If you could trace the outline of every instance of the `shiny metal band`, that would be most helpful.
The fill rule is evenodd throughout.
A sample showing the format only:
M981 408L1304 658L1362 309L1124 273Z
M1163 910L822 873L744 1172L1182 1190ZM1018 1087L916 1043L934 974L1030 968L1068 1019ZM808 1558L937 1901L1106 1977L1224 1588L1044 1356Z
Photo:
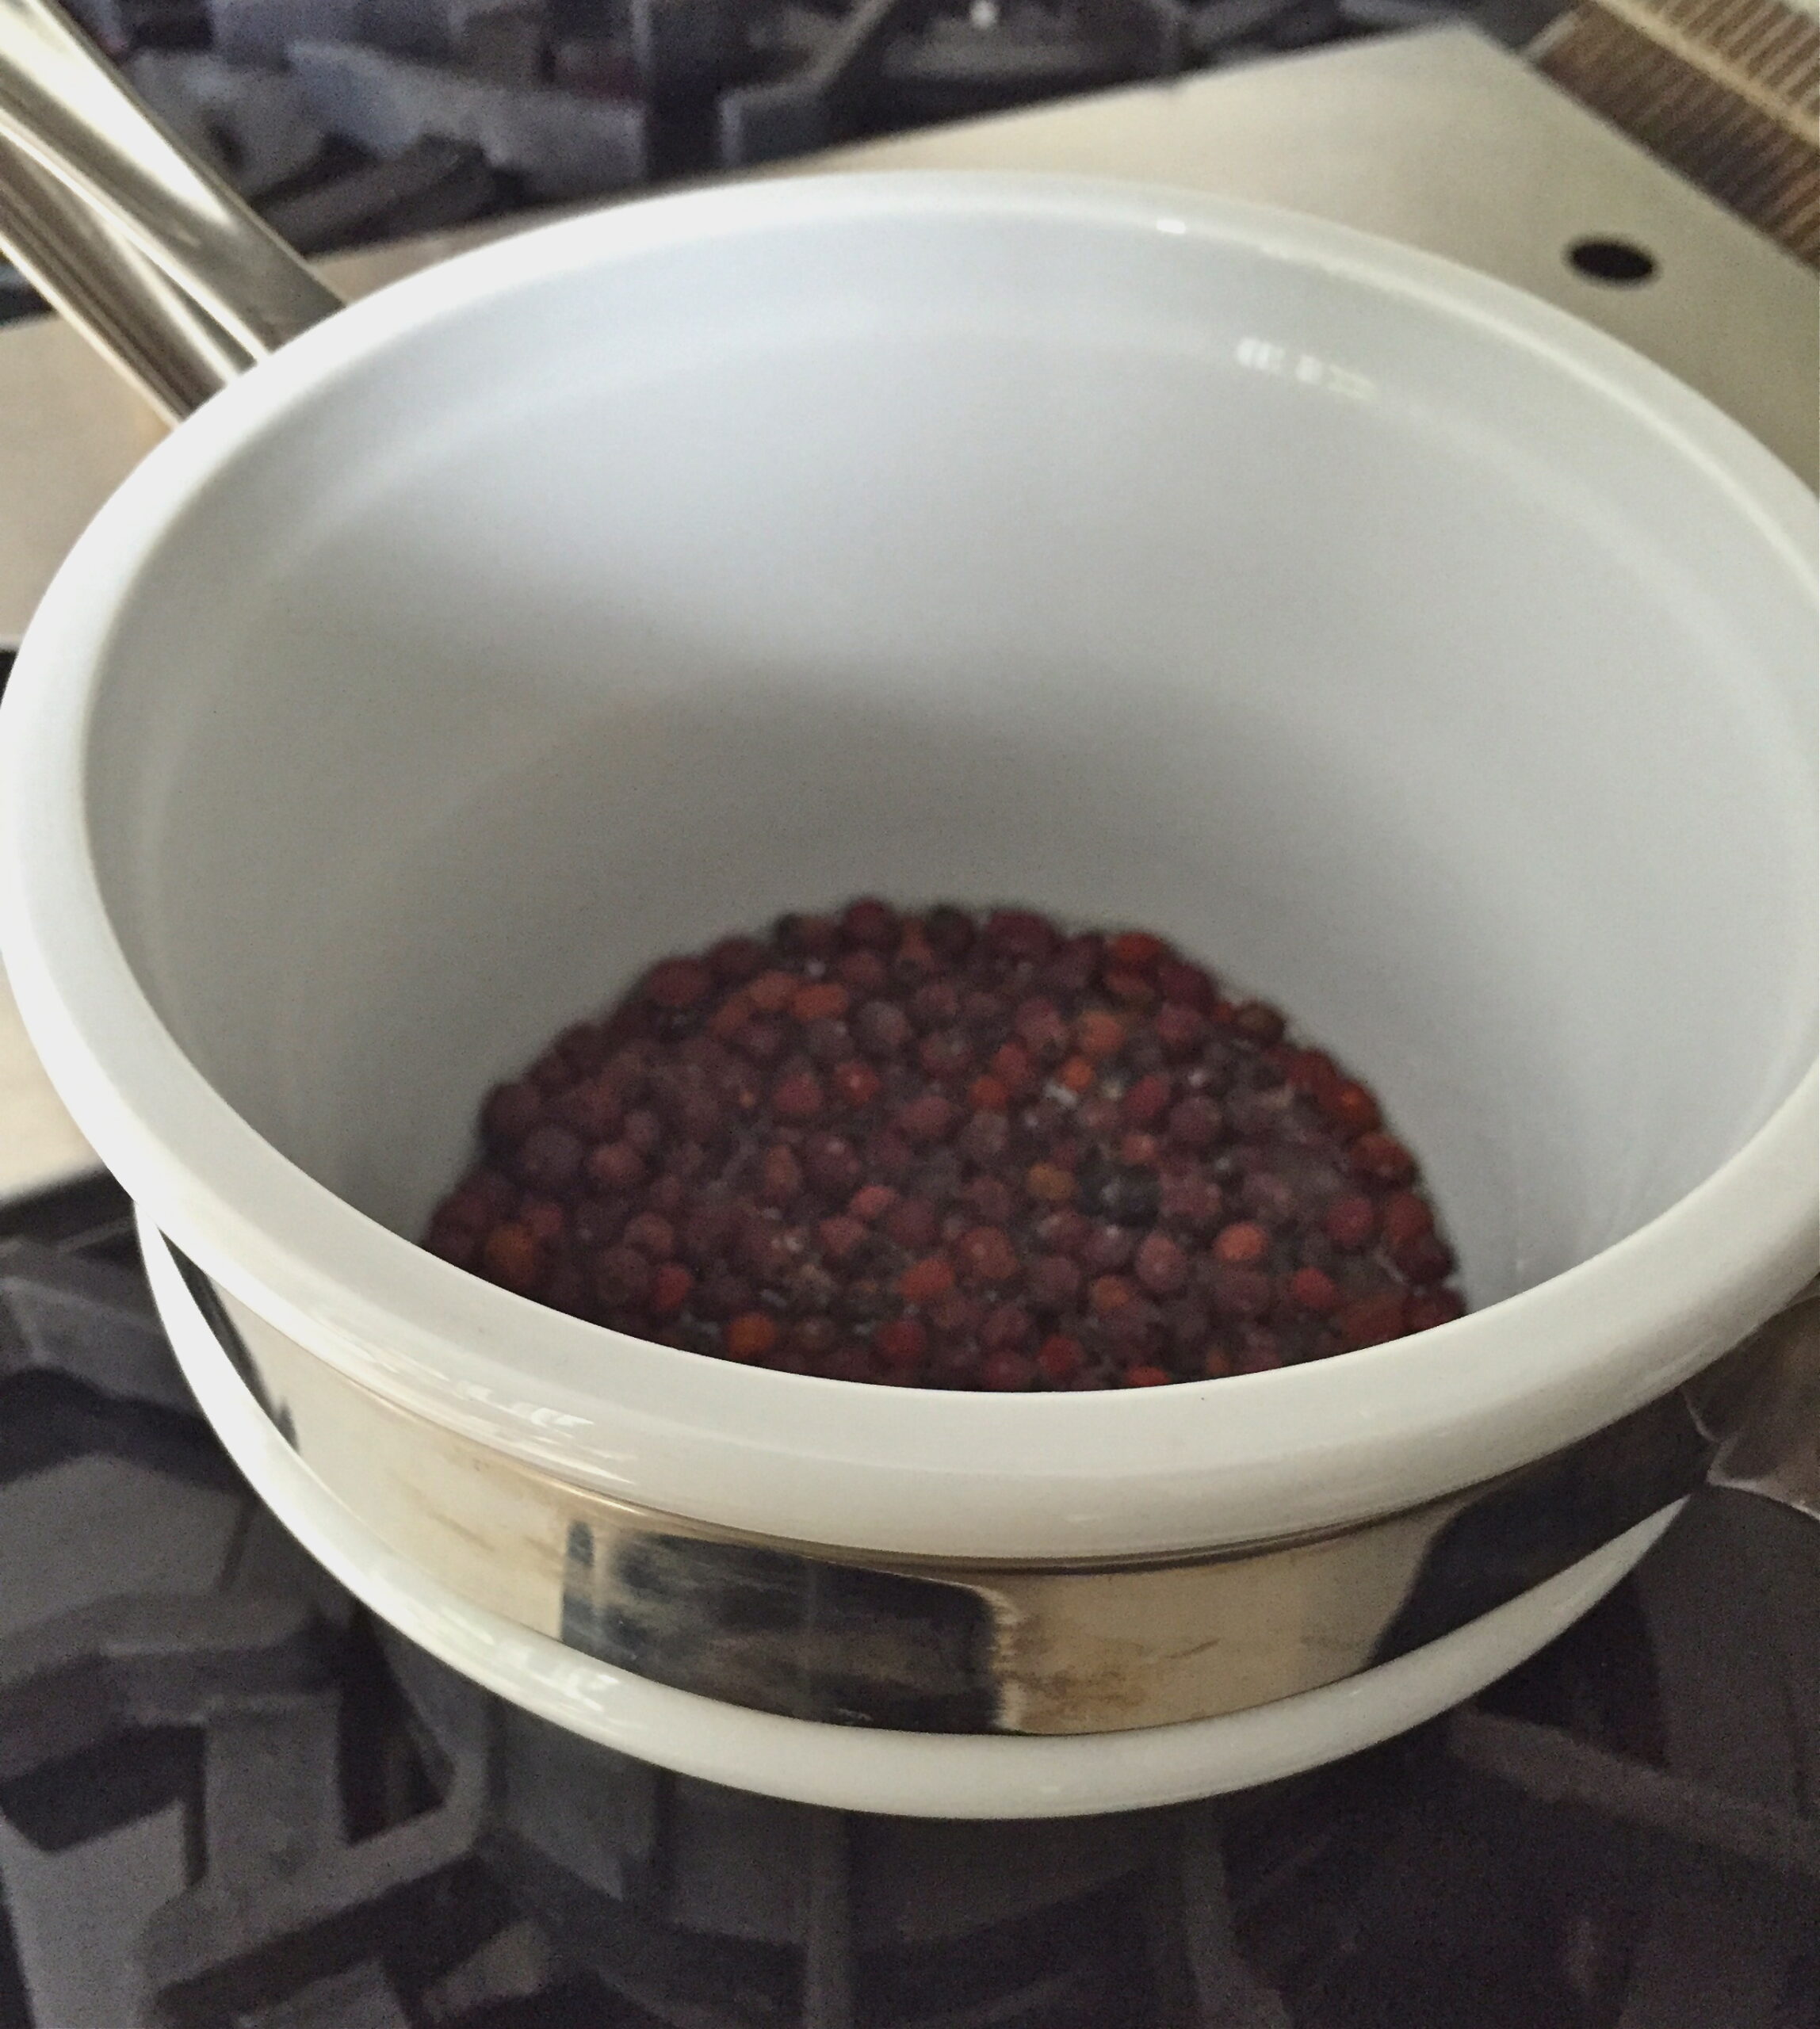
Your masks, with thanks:
M735 1705L812 1721L935 1733L1074 1734L1120 1731L1231 1714L1340 1680L1437 1640L1551 1577L1692 1491L1719 1459L1742 1452L1758 1491L1795 1498L1780 1477L1815 1458L1810 1414L1820 1391L1820 1305L1806 1301L1689 1384L1547 1459L1444 1498L1330 1533L1179 1557L1072 1565L887 1557L744 1535L640 1508L568 1483L394 1406L308 1353L224 1292L173 1248L172 1255L222 1348L302 1461L380 1542L472 1603L638 1676Z

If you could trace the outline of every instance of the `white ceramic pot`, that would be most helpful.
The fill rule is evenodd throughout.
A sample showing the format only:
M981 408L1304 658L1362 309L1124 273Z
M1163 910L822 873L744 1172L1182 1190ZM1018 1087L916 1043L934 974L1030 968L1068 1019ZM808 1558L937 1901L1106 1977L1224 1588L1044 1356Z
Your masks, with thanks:
M72 1114L154 1225L243 1309L373 1413L598 1497L752 1537L901 1557L1081 1561L1195 1553L1357 1524L1518 1469L1662 1397L1745 1335L1815 1271L1813 502L1783 467L1711 407L1621 346L1487 280L1307 220L1127 185L931 175L778 182L634 204L470 254L333 316L209 403L145 461L76 547L33 622L0 718L6 959L29 1030ZM1476 1309L1458 1324L1318 1366L1160 1390L1007 1399L877 1389L704 1361L543 1310L417 1250L411 1238L464 1159L479 1095L660 953L867 888L1145 923L1276 1000L1372 1081L1426 1164ZM411 1624L408 1552L241 1431L241 1462L349 1582L450 1660L568 1724L724 1781L878 1809L1094 1809L1216 1788L1321 1759L1432 1711L1544 1640L1642 1553L1646 1527L1480 1637L1471 1666L1418 1650L1361 1730L1357 1698L1104 1738L949 1742L844 1729L837 1776L804 1775L755 1716L482 1631L425 1575ZM160 1297L225 1435L236 1415L169 1272Z

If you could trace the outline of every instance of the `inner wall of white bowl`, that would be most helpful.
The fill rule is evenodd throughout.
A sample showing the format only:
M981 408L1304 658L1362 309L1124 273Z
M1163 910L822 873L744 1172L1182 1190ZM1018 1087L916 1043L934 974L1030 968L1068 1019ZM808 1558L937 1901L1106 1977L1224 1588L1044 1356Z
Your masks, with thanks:
M285 1156L381 1223L411 1236L466 1159L482 1093L663 953L868 889L908 900L1023 901L1088 923L1148 924L1290 1014L1375 1086L1424 1160L1481 1305L1565 1269L1665 1209L1736 1149L1790 1087L1813 1051L1810 636L1797 583L1745 513L1642 418L1535 353L1406 298L1195 235L976 216L820 222L522 281L495 303L396 338L268 433L201 499L134 596L96 719L94 828L122 942L162 1017L205 1076Z

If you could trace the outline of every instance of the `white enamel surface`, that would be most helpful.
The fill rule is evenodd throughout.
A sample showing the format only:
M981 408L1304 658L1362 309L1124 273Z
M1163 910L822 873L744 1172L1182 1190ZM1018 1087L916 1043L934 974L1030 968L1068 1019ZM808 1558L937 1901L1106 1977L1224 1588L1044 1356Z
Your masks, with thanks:
M469 256L354 307L216 400L145 462L76 549L36 619L4 708L5 953L32 1037L83 1131L159 1225L281 1330L400 1400L614 1492L732 1526L883 1549L1058 1557L1193 1547L1339 1521L1425 1498L1549 1450L1658 1393L1739 1337L1814 1271L1813 501L1738 427L1621 346L1492 282L1306 219L1130 187L935 176L782 182L633 205ZM1380 1087L1447 1206L1479 1313L1442 1331L1308 1369L1162 1391L1009 1400L868 1389L705 1362L543 1312L419 1253L405 1240L458 1162L480 1089L665 949L868 886L912 897L1022 898L1083 918L1150 923L1287 1005Z
M1608 1591L1647 1551L1679 1510L1668 1508L1536 1589L1423 1649L1343 1683L1227 1718L1115 1734L1037 1739L916 1735L795 1721L717 1702L626 1675L468 1602L383 1547L301 1462L256 1404L203 1320L156 1231L142 1217L140 1235L157 1302L186 1378L228 1451L286 1527L331 1573L392 1625L465 1676L556 1724L652 1763L747 1790L835 1808L946 1818L1072 1816L1166 1804L1274 1780L1364 1748L1458 1703L1543 1646Z

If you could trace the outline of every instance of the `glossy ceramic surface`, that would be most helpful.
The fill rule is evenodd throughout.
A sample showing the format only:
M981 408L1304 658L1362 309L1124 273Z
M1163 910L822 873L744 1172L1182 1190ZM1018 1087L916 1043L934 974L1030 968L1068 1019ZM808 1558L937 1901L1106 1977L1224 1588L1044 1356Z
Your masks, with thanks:
M403 1406L604 1492L739 1530L917 1554L1072 1557L1191 1549L1332 1525L1433 1497L1553 1450L1661 1393L1736 1341L1814 1272L1812 500L1784 468L1712 408L1616 344L1490 281L1309 220L1129 186L936 175L775 182L629 206L465 258L340 314L208 404L137 472L73 554L36 619L5 707L5 954L32 1035L83 1131L160 1226L237 1297L315 1354ZM1313 1368L1111 1398L921 1396L746 1370L617 1338L461 1275L407 1241L462 1152L478 1091L664 949L865 887L1149 922L1289 1007L1374 1082L1428 1163L1480 1311L1446 1329Z

